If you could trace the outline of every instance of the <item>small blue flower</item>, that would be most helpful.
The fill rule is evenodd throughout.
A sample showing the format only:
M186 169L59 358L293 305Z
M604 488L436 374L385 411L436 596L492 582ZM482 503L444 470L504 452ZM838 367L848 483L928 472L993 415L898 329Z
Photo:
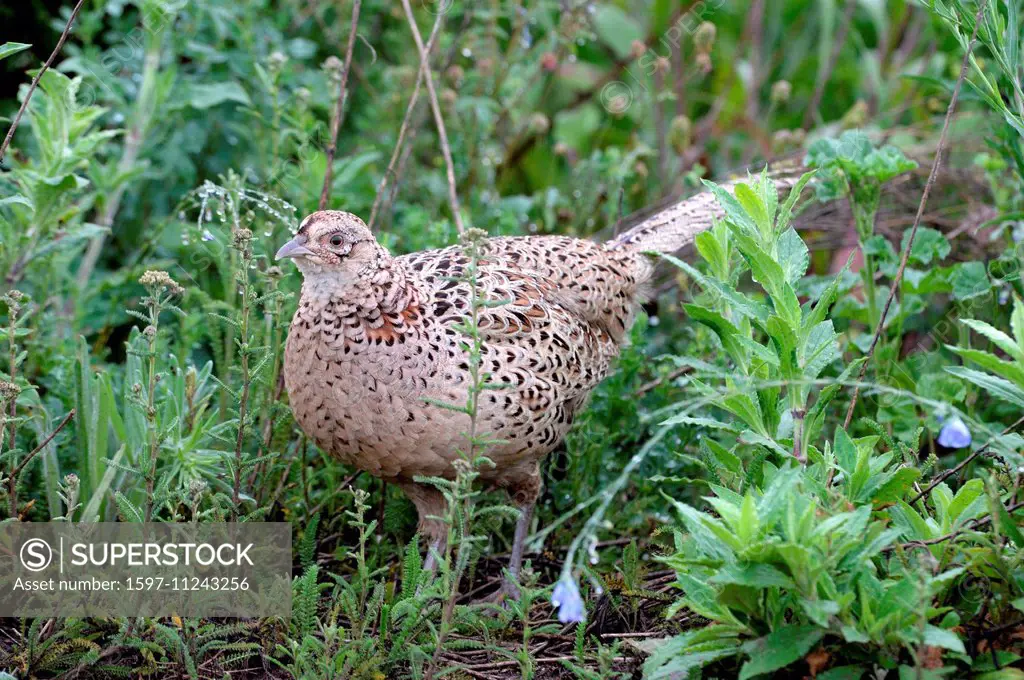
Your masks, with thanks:
M562 623L581 623L585 621L586 615L586 610L577 585L574 580L564 576L554 587L551 598L552 606L558 609L558 620Z
M953 415L946 419L941 429L938 439L938 443L947 448L951 448L955 449L964 448L970 445L972 441L972 436L966 425L959 416Z

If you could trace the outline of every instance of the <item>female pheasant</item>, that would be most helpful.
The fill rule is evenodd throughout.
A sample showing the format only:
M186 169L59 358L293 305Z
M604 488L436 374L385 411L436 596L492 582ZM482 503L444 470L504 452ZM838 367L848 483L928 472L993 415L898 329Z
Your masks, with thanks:
M355 214L322 210L303 219L296 236L278 251L277 258L293 258L304 278L300 303L291 325L285 356L285 381L293 411L302 429L325 451L346 463L400 486L418 508L421 533L438 546L447 532L435 517L444 515L444 500L437 488L415 482L417 476L454 477L453 462L465 446L470 417L430 402L465 404L471 376L459 326L471 308L471 286L459 280L470 260L458 246L393 257ZM607 374L625 338L654 266L645 251L675 252L709 224L707 205L689 207L704 210L701 221L680 219L679 213L664 213L605 244L561 236L487 238L479 264L477 296L498 304L479 311L483 371L504 389L485 391L479 401L476 433L504 442L486 450L495 467L480 471L487 483L507 490L520 510L504 593L513 595L533 506L541 489L539 461L560 443L591 392Z

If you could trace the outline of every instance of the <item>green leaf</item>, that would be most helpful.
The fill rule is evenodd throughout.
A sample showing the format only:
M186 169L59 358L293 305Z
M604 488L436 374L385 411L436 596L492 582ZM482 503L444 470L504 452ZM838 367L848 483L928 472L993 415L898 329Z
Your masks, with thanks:
M809 600L805 598L800 598L799 601L801 607L811 620L821 627L826 628L830 625L830 618L836 615L841 611L841 607L837 602L830 600Z
M869 670L861 666L851 665L847 665L832 668L818 675L816 680L860 680ZM862 642L867 642L866 637ZM849 642L856 642L848 639Z
M674 680L688 677L691 672L720 659L735 655L739 652L739 642L732 627L723 625L714 625L689 631L664 641L653 650L643 666L643 677L649 680Z
M200 110L205 110L226 102L234 102L247 106L251 106L251 100L242 86L233 80L217 83L192 83L186 93L186 102L193 108Z
M12 55L30 48L32 44L28 44L17 42L6 42L0 46L0 61Z
M879 488L873 496L872 500L879 504L895 502L902 499L915 482L920 478L921 474L919 469L907 467L903 467L896 471L894 475Z
M982 480L978 479L972 479L967 482L959 489L946 509L946 517L949 524L953 525L964 510L974 502L984 491L984 484Z
M751 237L760 235L757 224L747 213L737 199L724 188L707 180L701 180L710 189L725 212L727 222Z
M728 254L723 244L716 236L714 229L701 232L695 239L695 247L703 258L709 265L713 273L720 278L724 276L728 271ZM722 232L727 235L729 231L725 230Z
M953 632L927 623L924 628L924 643L931 646L939 647L963 654L967 653L963 643L957 634Z
M754 497L748 492L745 496L740 509L740 514L739 523L737 529L737 535L742 543L749 545L759 536L760 530L760 524L756 509L756 503Z
M933 259L937 262L945 258L951 250L951 245L944 235L937 230L926 227L920 227L915 237L909 260L918 262L925 265L930 264ZM908 229L904 234L901 244L901 252L905 251L911 233Z
M1024 352L1024 303L1021 298L1015 295L1014 298L1014 309L1011 318L1011 328L1014 336L1021 351Z
M737 393L715 400L716 404L741 419L749 427L758 433L767 436L767 432L759 406L749 394L743 393Z
M753 445L760 445L765 447L783 457L788 457L793 455L773 439L758 433L751 430L746 430L740 434L739 440L744 444Z
M982 262L974 262L958 263L953 268L951 278L953 297L957 300L967 300L987 294L993 288L988 278L986 265Z
M965 349L961 347L948 347L953 351L990 372L1019 386L1024 387L1024 364L1007 362L990 353L975 349Z
M740 183L735 186L734 192L736 198L746 213L753 221L763 239L768 239L772 234L773 226L769 218L766 207L759 196L746 183Z
M1024 362L1024 351L1013 338L985 322L972 319L963 319L962 322L980 335L982 335L1010 356L1019 361Z
M742 463L741 459L712 438L704 437L701 441L721 464L732 473L739 474L742 470Z
M994 512L998 521L1000 530L1011 540L1018 549L1024 548L1024 537L1003 503L996 500L991 504L995 505Z
M924 518L920 514L904 501L900 500L897 505L888 510L893 519L895 524L902 530L902 534L911 540L925 540L934 538L936 533Z
M1015 404L1024 409L1024 390L1006 380L975 370L962 367L947 367L946 371L959 377L963 378L989 392L995 396Z
M803 190L806 185L815 175L815 171L812 170L803 174L791 190L784 202L779 213L776 223L779 229L785 229L789 227L793 209Z
M602 4L597 6L592 18L594 29L600 41L612 48L618 58L623 59L630 55L633 42L644 39L644 34L636 19L638 15L634 13L628 13L622 9L612 4Z
M684 261L671 255L655 253L664 259L680 269L706 289L718 295L729 304L730 308L743 316L759 323L765 322L770 314L770 310L765 306L739 293L733 288L727 284L714 278L708 277Z
M18 204L33 209L34 207L32 202L25 196L21 194L14 194L0 199L0 207L12 204Z
M742 650L752 657L743 665L738 680L745 680L760 675L777 671L803 658L824 635L827 630L814 626L786 626L775 631L764 637L744 644Z
M857 447L844 429L837 427L835 435L834 448L836 455L838 466L848 475L852 474L857 465L858 455Z
M720 569L709 579L710 583L723 585L730 584L760 588L778 587L787 588L796 588L791 578L778 569L768 564L758 563L748 563L740 564L734 563L727 565Z
M809 249L795 230L791 228L783 232L779 239L777 245L778 259L784 270L785 279L792 284L800 280L806 273L810 263Z

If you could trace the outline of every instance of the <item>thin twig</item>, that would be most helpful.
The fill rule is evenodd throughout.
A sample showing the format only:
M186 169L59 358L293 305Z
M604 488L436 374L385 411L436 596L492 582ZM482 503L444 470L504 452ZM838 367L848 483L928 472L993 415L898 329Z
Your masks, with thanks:
M825 88L837 64L849 30L857 4L857 0L847 0L843 18L835 38L832 51L825 69L818 79L811 103L806 110L802 125L805 130L809 128L818 112Z
M886 553L901 549L920 547L926 547L939 544L953 539L967 531L981 528L989 524L993 521L993 514L987 516L968 521L964 526L948 534L931 539L910 541L903 543L893 545L883 548L881 552ZM1024 501L1003 507L1007 513L1011 514L1024 507Z
M987 451L991 444L995 441L997 437L993 436L983 445L969 455L955 467L946 470L935 478L932 482L907 503L912 505L925 496L934 488L948 478L955 475L972 461ZM999 436L1005 435L1023 423L1024 423L1024 415L1015 422L1005 428Z
M333 164L336 152L338 135L344 115L344 106L347 95L347 82L351 66L361 6L361 0L354 0L350 29L346 49L346 53L341 76L339 93L331 119L330 142L327 151L327 160L323 185L317 210L324 210L327 206L329 200L333 173Z
M434 117L443 154L445 160L449 195L453 217L460 238L465 232L456 188L454 168L450 147L441 111L429 66L429 55L425 47L408 0L401 0L420 57L421 69L425 71L425 78L431 107Z
M424 76L429 67L428 63L421 61L413 91L409 101L389 163L385 172L380 181L371 212L368 227L372 232L380 205L385 193L389 178L395 176L394 167L401 153L412 115L415 110ZM426 48L428 59L434 45L435 40L446 12L439 12L436 17Z
M972 36L962 61L961 67L945 117L932 166L924 189L907 243L903 251L898 269L894 277L865 360L861 366L852 397L844 422L844 429L849 427L858 398L860 385L866 373L867 367L883 332L885 321L902 279L917 232L939 169L946 144L949 128L966 74L975 43L982 15L987 5L987 0L982 0L979 7Z
M633 394L634 399L641 397L665 383L669 383L681 376L691 372L693 370L691 366L683 366L675 369L669 373L663 376L653 380L639 387Z
M79 0L73 10L56 46L43 66L32 81L23 101L15 116L4 140L0 147L0 163L2 161L29 102L40 80L58 55L71 31L74 22L85 0Z
M76 413L75 409L71 409L53 431L41 442L23 459L14 467L9 476L8 483L8 489L10 516L12 518L17 518L17 480L20 473L31 460L50 443L63 428L72 420Z

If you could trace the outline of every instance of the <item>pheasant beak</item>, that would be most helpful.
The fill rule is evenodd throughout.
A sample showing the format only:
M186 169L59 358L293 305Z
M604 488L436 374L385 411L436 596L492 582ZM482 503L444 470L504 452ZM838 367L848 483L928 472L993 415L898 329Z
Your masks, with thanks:
M293 258L309 256L314 254L304 245L307 241L306 235L299 235L294 238L283 245L277 252L275 256L275 260L280 260L286 258Z

